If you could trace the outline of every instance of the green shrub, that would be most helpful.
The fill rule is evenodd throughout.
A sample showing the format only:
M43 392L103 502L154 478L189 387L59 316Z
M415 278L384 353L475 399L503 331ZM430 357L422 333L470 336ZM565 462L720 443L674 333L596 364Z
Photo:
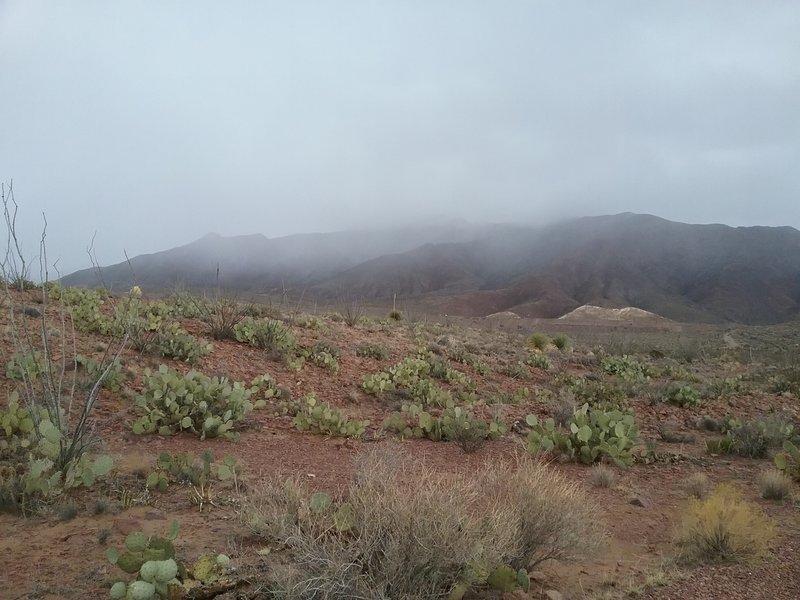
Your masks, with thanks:
M285 356L295 348L295 339L292 333L281 321L274 319L255 319L247 317L234 326L235 337L237 341L255 346L266 350L276 355Z
M607 374L617 376L627 382L636 382L643 381L649 378L649 371L646 366L634 358L627 355L616 356L610 355L602 358L601 363L601 369Z
M692 408L700 406L702 403L700 394L695 389L688 385L668 385L663 393L664 400L671 404L685 408Z
M529 378L530 373L529 369L525 363L518 361L519 362L507 364L503 370L503 374L511 378L521 380L525 380Z
M201 316L208 326L208 332L211 337L219 340L228 339L232 340L237 338L235 328L245 317L246 312L245 307L233 299L227 298L220 298L215 301L205 304L202 311Z
M763 557L767 552L770 544L777 534L777 527L758 506L747 502L742 498L740 493L729 485L721 484L704 500L691 499L676 528L675 541L679 551L679 559L685 563L747 562Z
M541 333L533 333L528 339L528 344L531 348L536 350L543 351L547 348L549 342L547 336Z
M403 315L401 311L397 310L391 310L389 314L389 318L390 320L399 321L403 320Z
M604 410L623 409L625 405L625 399L623 391L616 384L609 382L605 382L598 379L591 379L587 377L576 377L570 379L566 387L568 391L574 398L575 402L579 404L588 403L591 407Z
M529 415L526 420L531 429L528 439L528 449L530 453L549 452L556 452L575 460L589 464L608 458L619 466L627 466L633 462L632 448L638 437L638 432L632 415L617 410L605 411L590 408L587 403L575 410L567 428L558 427L553 419L549 418L542 422L534 415Z
M566 336L562 334L558 334L552 338L552 343L558 350L563 351L569 347L569 340Z
M708 451L717 454L733 454L753 458L763 458L767 456L769 449L779 447L792 436L794 429L792 422L781 414L775 414L749 421L740 421L732 417L726 417L720 424L719 430L727 435L724 440L713 442Z
M202 319L210 312L211 308L210 303L207 299L198 297L186 292L176 292L171 295L167 301L167 305L169 306L170 314L184 318L191 319Z
M277 394L273 379L265 376L255 378L247 388L242 382L230 382L227 378L209 377L197 371L190 371L184 375L162 364L157 371L145 370L142 393L135 398L135 407L140 416L132 425L135 434L156 433L167 436L187 429L202 439L219 436L234 439L239 436L232 429L240 421L244 419L251 410L265 405L265 398L260 398L253 403L253 397L261 392L266 397L273 397Z
M357 346L355 352L357 356L371 358L378 360L385 360L389 354L387 349L384 345L366 343Z

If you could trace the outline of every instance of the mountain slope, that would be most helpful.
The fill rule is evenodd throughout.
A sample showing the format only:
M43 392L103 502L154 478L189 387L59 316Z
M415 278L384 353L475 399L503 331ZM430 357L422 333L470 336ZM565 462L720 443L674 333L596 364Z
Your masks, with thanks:
M800 317L800 232L792 228L747 227L735 228L722 225L686 225L648 215L626 214L576 219L540 228L517 226L466 227L302 235L270 240L260 235L231 238L208 236L192 244L103 269L105 284L120 288L136 283L159 289L181 284L191 287L215 286L217 264L220 284L228 288L268 290L286 286L302 286L307 296L332 300L343 293L374 300L397 297L428 303L450 314L480 316L510 310L524 316L554 318L585 304L612 307L634 306L679 321L773 323ZM64 282L71 285L96 285L96 274L86 270L66 277Z

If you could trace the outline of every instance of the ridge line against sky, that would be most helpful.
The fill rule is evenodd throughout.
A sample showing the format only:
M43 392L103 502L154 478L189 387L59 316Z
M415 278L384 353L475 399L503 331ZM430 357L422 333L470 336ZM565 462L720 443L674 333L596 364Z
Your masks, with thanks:
M117 3L5 0L0 5L0 180L13 180L26 241L38 243L41 211L49 217L49 252L60 255L65 272L85 266L85 249L96 230L95 246L103 265L121 261L124 247L130 256L183 245L212 230L224 235L260 232L270 237L308 231L362 229L392 223L425 223L435 215L462 217L472 222L546 222L589 214L650 213L681 222L717 222L733 225L800 225L800 15L800 3L785 1L558 2L398 1L192 3Z

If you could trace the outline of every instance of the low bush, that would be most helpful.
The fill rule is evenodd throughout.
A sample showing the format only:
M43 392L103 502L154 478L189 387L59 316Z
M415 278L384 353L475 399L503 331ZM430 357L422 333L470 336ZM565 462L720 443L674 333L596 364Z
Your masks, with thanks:
M550 362L547 357L547 356L542 353L535 352L528 355L524 363L532 367L544 370L549 370L551 366Z
M762 498L770 500L782 500L790 495L791 491L791 481L782 471L773 468L762 472L759 476L757 481Z
M246 317L234 326L234 334L237 341L258 347L278 356L287 356L295 347L295 338L291 331L281 321L274 319L254 319L250 317Z
M695 472L684 480L683 486L689 497L704 499L708 494L712 486L711 481L707 475L700 472Z
M746 502L735 488L725 484L719 484L705 500L690 499L688 506L682 514L676 527L675 538L679 561L687 563L747 562L763 557L777 534L777 528L774 522L766 516L759 506Z
M530 348L540 351L543 351L547 348L549 341L546 335L541 333L533 333L528 339L528 344Z
M530 570L545 559L567 559L593 552L603 542L603 533L591 504L580 487L542 465L527 459L516 464L492 465L469 475L442 475L410 460L395 449L377 449L360 459L346 501L337 501L323 493L312 494L300 481L274 478L262 482L246 499L242 518L256 534L285 549L294 568L272 572L273 584L286 599L337 598L401 598L408 600L460 597L471 588L484 587L498 568Z
M589 478L591 482L595 487L606 488L612 487L616 481L616 472L607 466L598 464L592 467L589 472Z
M384 345L365 343L367 344L361 344L357 346L355 352L357 356L371 358L378 360L385 360L389 355L388 349Z

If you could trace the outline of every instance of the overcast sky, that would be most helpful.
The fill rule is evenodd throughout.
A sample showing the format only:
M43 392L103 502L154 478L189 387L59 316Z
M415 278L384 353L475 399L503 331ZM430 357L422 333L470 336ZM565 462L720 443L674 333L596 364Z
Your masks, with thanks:
M67 271L87 265L83 251L95 231L98 256L103 264L121 261L123 247L131 256L184 244L212 230L224 235L261 232L269 236L373 226L438 217L461 217L473 221L548 221L562 217L635 211L688 222L800 226L800 1L702 1L424 1L142 2L0 0L0 180L13 182L29 241L44 211L49 221L49 250Z

